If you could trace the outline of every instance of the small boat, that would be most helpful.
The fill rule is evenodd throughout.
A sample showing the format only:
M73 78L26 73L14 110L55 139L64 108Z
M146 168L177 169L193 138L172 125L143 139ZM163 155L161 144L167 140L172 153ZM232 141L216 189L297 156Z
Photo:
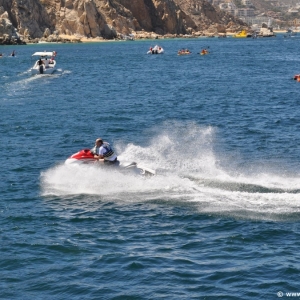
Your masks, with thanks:
M33 75L38 74L52 74L56 69L56 59L55 61L56 55L56 51L50 52L45 52L36 52L31 56L38 56L41 58L37 60L34 65L31 69L31 72Z
M187 55L191 54L190 50L186 49L180 49L182 50L178 50L177 54L180 55Z
M207 49L202 49L200 53L200 55L207 55L209 53Z
M297 33L295 32L290 28L286 31L286 35L284 35L284 38L289 38L296 37Z
M121 162L117 161L117 163L109 166L106 165L98 162L97 159L94 158L94 154L92 153L90 149L83 149L70 156L65 162L66 165L87 165L87 164L91 166L103 168L107 167L108 168L116 167L116 170L127 173L129 171L135 173L133 174L137 174L145 176L154 176L156 173L156 171L145 166L137 163L135 162Z
M264 23L263 22L259 32L257 36L260 37L276 37L276 36L273 31L273 28L271 26L271 19L269 19L268 24Z
M149 54L162 54L164 53L164 49L161 47L157 45L152 48L151 46L148 52L146 53Z
M252 36L252 35L245 30L243 30L238 33L232 36L235 38L248 38Z

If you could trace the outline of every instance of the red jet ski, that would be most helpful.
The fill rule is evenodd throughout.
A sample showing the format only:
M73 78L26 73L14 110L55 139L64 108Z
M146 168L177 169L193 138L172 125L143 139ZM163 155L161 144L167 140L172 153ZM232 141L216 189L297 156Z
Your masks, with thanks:
M70 156L65 162L67 164L75 163L80 164L94 163L97 161L94 157L93 153L89 150L91 149L84 149Z
M84 149L70 156L65 162L65 164L93 164L96 166L104 166L103 164L99 164L97 159L95 159L93 153L89 150L91 149ZM122 170L131 170L135 172L136 173L143 175L152 175L152 176L156 174L156 171L147 167L140 165L135 162L129 162L131 163L125 162L118 162L118 163L107 166L110 167L116 167L121 169Z

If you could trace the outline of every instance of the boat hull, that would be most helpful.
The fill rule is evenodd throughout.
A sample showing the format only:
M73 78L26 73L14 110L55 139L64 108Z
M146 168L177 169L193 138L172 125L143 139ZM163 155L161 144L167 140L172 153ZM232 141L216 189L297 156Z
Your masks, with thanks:
M32 75L36 75L39 74L43 75L52 74L56 71L56 62L54 59L46 68L44 64L42 67L42 69L41 70L37 60L33 67L32 66L31 70L30 70Z

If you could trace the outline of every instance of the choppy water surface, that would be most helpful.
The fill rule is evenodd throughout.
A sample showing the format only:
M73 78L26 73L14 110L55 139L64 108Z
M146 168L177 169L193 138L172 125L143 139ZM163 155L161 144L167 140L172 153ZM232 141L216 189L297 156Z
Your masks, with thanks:
M291 79L299 70L298 39L285 39L280 36L273 39L196 39L159 41L166 53L162 55L146 55L147 49L158 41L146 41L82 44L57 44L4 47L0 50L7 55L15 49L18 55L14 58L6 56L0 59L1 157L1 196L0 200L1 268L0 291L3 299L268 299L299 292L300 151L300 110L299 83ZM91 147L98 136L112 143L120 160L136 161L156 170L157 176L149 178L86 166L63 165L66 158L81 149ZM57 61L58 69L54 75L30 76L31 56L34 51L58 51ZM193 53L188 56L176 56L179 48L189 48ZM203 47L209 47L210 55L197 55Z

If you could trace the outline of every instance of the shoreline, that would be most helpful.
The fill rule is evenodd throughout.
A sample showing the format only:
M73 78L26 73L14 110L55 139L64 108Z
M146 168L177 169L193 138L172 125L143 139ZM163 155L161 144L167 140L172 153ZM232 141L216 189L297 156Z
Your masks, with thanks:
M231 37L237 33L233 32L226 33L219 33L218 35L214 34L192 35L187 35L179 34L181 35L173 34L159 35L152 33L147 33L139 34L135 35L134 40L138 41L139 40L143 41L144 40L166 40L177 39L206 38L214 38L228 36L226 37ZM115 38L117 39L105 39L102 37L91 38L74 35L68 35L62 34L57 37L62 41L55 41L55 42L39 40L37 43L41 44L46 43L63 43L67 42L72 43L92 43L119 42L124 42L132 40L121 39ZM36 42L31 43L26 44L35 44Z
M179 35L173 34L175 35L167 34L162 36L154 33L140 34L135 35L134 41L135 40L164 40L180 38L188 39L191 38L216 38L221 37L221 38L225 36L227 37L231 37L237 34L239 32L225 32L227 33L223 33L213 34L214 33L208 34L199 35L197 34L185 35L181 34ZM99 37L94 38L82 37L74 35L59 35L59 38L66 40L68 40L71 42L80 42L84 43L101 42L126 41L128 40L122 39L110 39L110 40ZM288 30L274 30L272 31L276 34L286 34ZM298 31L293 31L296 33L300 32L300 30L296 30Z
M184 35L182 34L179 35L175 34L158 35L154 33L146 33L144 32L136 34L134 40L138 41L155 40L160 40L183 39L193 39L220 38L227 37L231 38L233 36L238 33L238 32L214 33ZM82 36L76 35L71 35L61 34L52 39L54 41L48 41L43 38L39 40L31 41L25 43L29 45L36 44L47 44L51 43L55 44L60 43L92 43L123 42L132 41L130 40L116 38L114 39L105 39L102 37L90 38ZM276 34L285 34L288 32L285 30L272 30ZM298 31L293 31L296 33L300 32L300 30L296 30Z

